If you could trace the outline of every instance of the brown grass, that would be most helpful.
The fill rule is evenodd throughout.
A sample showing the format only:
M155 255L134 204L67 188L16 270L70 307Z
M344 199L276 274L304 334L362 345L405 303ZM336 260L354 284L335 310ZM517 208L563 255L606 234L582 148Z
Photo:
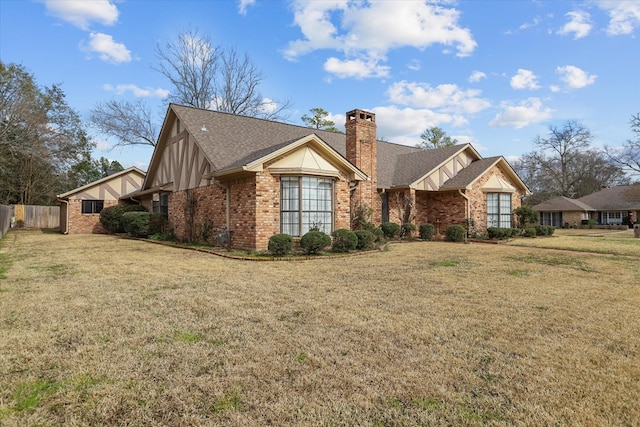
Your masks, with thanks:
M10 232L0 243L0 253L11 258L4 279L0 279L0 425L235 425L363 425L635 425L640 415L640 263L637 258L595 256L513 246L432 242L392 245L389 251L353 257L295 262L252 262L224 259L208 254L107 236L66 236L31 232Z

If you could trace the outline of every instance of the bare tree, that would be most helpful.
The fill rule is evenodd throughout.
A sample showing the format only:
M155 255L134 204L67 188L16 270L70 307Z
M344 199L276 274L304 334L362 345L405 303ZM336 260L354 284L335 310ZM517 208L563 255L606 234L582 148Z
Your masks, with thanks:
M135 102L111 100L105 102L99 103L91 110L90 121L95 128L102 133L114 137L117 141L116 146L150 145L155 147L157 134L157 126L149 107L147 104L139 100Z
M214 46L208 38L193 30L180 34L176 40L163 46L156 45L157 64L151 68L167 78L172 85L172 89L165 101L201 108L272 120L286 120L291 103L287 101L279 102L263 97L258 89L263 79L261 72L249 59L247 55L241 56L233 49L225 51L220 46ZM112 100L95 105L91 113L91 122L100 132L117 140L116 146L147 145L155 145L157 123L146 103Z
M631 117L630 125L633 135L631 139L627 140L621 149L616 149L609 147L605 147L605 152L609 158L629 172L633 174L640 174L640 113L637 113Z
M514 168L533 193L526 201L531 204L535 204L556 196L564 196L574 198L578 198L597 191L603 186L619 185L628 183L628 179L623 170L600 152L591 149L591 134L583 125L574 121L567 121L562 128L550 126L549 135L545 138L539 136L534 140L535 150L526 154L518 161L513 163Z

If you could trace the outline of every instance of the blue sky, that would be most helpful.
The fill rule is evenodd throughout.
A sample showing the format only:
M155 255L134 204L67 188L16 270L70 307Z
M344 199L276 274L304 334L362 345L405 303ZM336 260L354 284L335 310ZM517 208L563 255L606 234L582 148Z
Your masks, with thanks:
M326 109L340 129L344 126L344 113L357 107L376 113L379 139L415 146L423 129L437 125L462 142L471 142L483 156L503 155L510 160L532 150L534 137L546 135L549 125L561 126L567 120L579 120L594 134L594 146L618 146L631 136L629 120L640 108L640 1L544 1L540 0L394 1L302 1L242 0L238 1L68 0L0 0L0 60L25 66L41 85L61 84L69 104L85 118L98 101L142 98L157 110L159 123L164 115L162 99L171 88L168 81L154 70L156 45L174 41L180 33L193 29L209 37L214 44L246 53L265 76L259 91L266 99L293 102L288 121L300 125L300 117L316 106ZM152 155L152 148L109 149L115 143L92 131L98 146L93 157L104 156L145 170Z

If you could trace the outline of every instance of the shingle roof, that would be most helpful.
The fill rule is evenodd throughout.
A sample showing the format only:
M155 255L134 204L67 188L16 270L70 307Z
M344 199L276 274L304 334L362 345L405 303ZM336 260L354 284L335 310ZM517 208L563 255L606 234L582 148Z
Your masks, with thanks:
M602 211L605 210L640 210L640 184L631 185L610 187L583 197L576 200L591 206L596 210Z
M571 199L564 196L559 196L536 205L532 207L533 210L541 212L546 211L592 211L597 210L592 207L586 204L578 199Z
M458 172L458 174L444 183L440 188L442 190L452 190L463 189L470 185L479 177L502 158L499 156L493 157L485 158L474 161L465 168Z
M170 106L186 129L195 139L215 171L243 166L293 142L311 134L315 134L343 157L346 157L346 134L337 133L284 123L173 104ZM409 185L466 146L460 145L424 151L418 148L377 140L377 180L379 188L401 187ZM473 171L469 171L466 175L470 175Z

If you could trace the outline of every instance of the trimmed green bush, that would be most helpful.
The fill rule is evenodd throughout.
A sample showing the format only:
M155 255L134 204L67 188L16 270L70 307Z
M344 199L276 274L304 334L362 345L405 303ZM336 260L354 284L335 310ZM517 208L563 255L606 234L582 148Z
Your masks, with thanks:
M356 249L361 250L367 250L373 248L376 237L371 231L367 230L357 230L353 233L355 233L357 238L357 242Z
M121 233L125 232L124 225L122 221L122 216L128 212L146 212L146 208L141 205L114 205L116 206L105 207L100 213L100 221L104 228L111 233Z
M140 237L146 237L154 234L161 233L164 225L165 219L164 215L158 213L154 213L138 211L131 211L123 213L121 221L122 221L124 227L124 231L132 235Z
M358 242L358 238L356 234L350 230L346 229L336 229L332 234L333 238L332 251L337 252L347 252L356 249Z
M385 238L389 239L398 238L400 235L401 231L401 227L399 224L392 222L386 222L381 224L381 229L383 233Z
M452 225L447 228L445 233L445 237L447 241L456 242L464 242L466 234L466 231L464 227L460 225Z
M291 235L285 234L276 234L270 237L268 245L268 250L272 255L277 256L283 256L291 253L293 248L293 239Z
M331 245L332 241L330 236L323 232L313 230L315 231L310 231L303 235L300 241L300 245L306 254L315 254L321 251L327 247Z
M401 227L401 236L404 238L411 238L416 230L416 226L414 224L410 223L404 223Z
M433 224L427 223L419 225L419 235L422 240L426 240L428 241L432 240L433 237L435 232L435 228Z
M535 227L537 237L538 236L551 236L553 235L555 231L555 227L551 226L539 225Z
M527 227L529 228L525 228L523 232L523 236L529 238L536 237L536 228L532 227Z

